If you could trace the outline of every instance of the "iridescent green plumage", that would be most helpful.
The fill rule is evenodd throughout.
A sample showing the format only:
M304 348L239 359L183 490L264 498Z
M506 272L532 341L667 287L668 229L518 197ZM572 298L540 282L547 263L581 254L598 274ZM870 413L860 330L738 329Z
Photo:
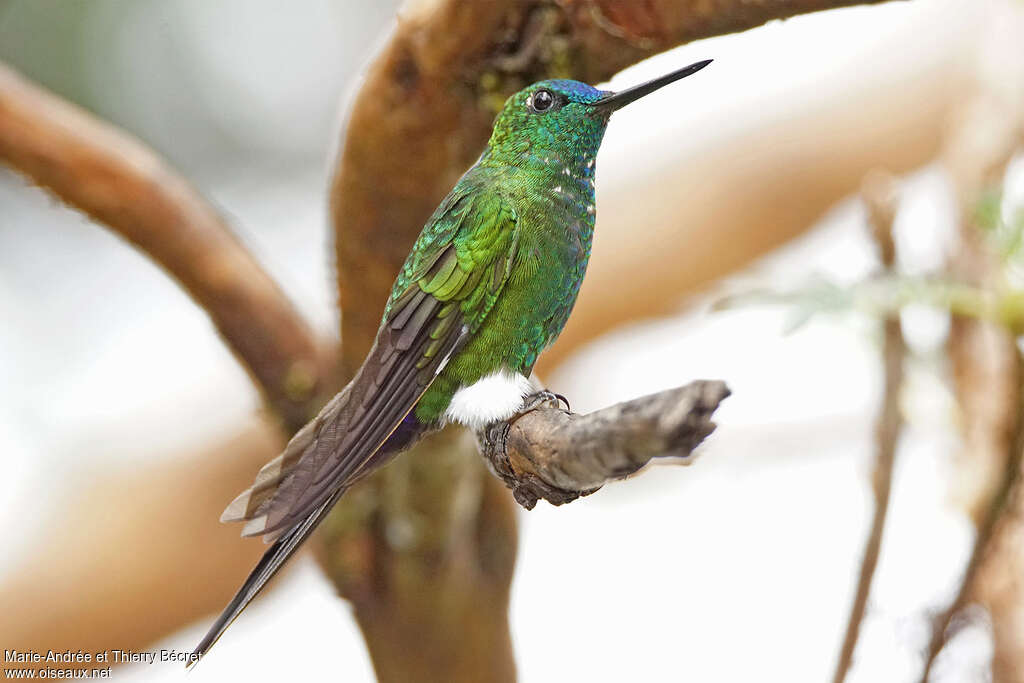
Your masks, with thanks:
M254 484L229 505L221 521L245 521L243 535L260 535L273 544L193 653L202 656L307 537L349 486L449 419L475 426L512 417L522 407L537 356L559 335L574 305L589 260L594 226L594 179L596 155L612 112L657 88L703 68L704 61L621 93L606 93L574 80L540 81L509 98L497 119L488 146L475 165L466 172L426 224L396 280L372 350L352 381L324 407L320 414L294 436L282 454L259 471Z
M416 289L459 306L470 336L465 346L456 353L416 406L415 416L425 424L439 421L455 391L501 369L528 377L539 354L561 331L573 306L589 259L594 223L594 162L610 113L591 104L607 94L574 81L546 81L511 97L497 121L488 147L477 163L465 174L426 225L398 279L384 316L386 321L396 303ZM546 116L532 111L528 100L539 90L551 92L558 100Z

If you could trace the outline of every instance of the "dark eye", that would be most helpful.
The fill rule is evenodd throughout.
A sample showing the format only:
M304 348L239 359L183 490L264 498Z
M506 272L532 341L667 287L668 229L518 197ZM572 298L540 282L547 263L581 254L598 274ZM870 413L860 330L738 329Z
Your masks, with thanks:
M555 97L552 92L546 89L540 89L533 94L530 100L530 108L537 113L541 113L550 109L555 104Z

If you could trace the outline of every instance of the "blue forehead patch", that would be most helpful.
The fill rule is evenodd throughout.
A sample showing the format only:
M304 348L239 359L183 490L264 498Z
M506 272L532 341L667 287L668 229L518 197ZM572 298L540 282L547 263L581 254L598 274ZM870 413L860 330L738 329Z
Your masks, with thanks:
M567 96L571 101L589 104L595 102L610 93L599 90L585 83L579 81L566 79L554 79L541 82L535 85L546 87L550 89L561 93Z

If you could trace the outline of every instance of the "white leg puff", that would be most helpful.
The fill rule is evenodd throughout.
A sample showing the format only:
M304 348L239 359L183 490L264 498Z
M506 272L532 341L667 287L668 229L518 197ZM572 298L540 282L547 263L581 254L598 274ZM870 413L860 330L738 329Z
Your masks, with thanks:
M447 419L461 423L472 429L478 429L490 423L507 419L515 414L522 407L524 397L537 391L528 379L524 375L502 370L482 378L472 385L461 388L454 395L445 413Z

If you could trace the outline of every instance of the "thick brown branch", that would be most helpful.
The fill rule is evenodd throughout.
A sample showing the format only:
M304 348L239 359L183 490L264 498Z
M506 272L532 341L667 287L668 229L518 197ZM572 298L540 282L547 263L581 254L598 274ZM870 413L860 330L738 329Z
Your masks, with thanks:
M585 415L572 414L560 410L555 402L548 402L511 422L492 425L477 434L479 448L492 469L512 490L516 500L529 510L542 498L557 506L593 492L609 481L623 478L639 470L656 457L687 457L716 428L710 416L730 393L725 384L718 381L697 381L685 386L625 402Z
M502 485L489 474L475 456L471 439L459 429L447 429L428 438L415 453L406 454L347 494L319 532L318 558L342 595L351 602L380 682L442 681L456 683L515 681L507 608L517 546L515 509Z
M313 334L276 285L214 210L193 188L139 141L25 80L0 63L0 160L54 193L67 204L82 211L131 242L174 277L211 318L222 337L250 373L271 404L291 428L296 429L308 419L316 389L327 367Z

